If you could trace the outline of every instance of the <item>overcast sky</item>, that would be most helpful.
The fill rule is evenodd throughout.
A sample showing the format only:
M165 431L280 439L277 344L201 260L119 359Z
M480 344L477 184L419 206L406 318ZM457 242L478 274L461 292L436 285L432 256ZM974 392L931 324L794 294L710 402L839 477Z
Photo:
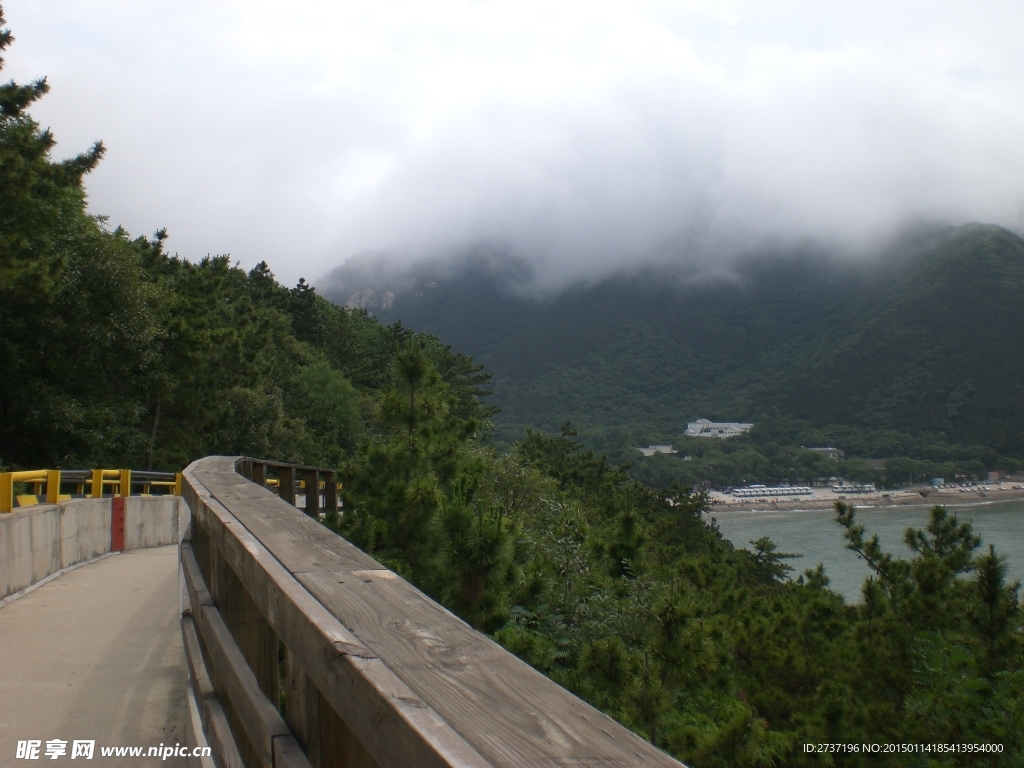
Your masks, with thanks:
M909 221L987 221L1024 231L1024 2L724 2L456 2L218 2L214 0L8 0L2 4L15 38L3 75L23 81L47 74L53 90L33 112L58 138L58 157L73 154L102 138L109 154L87 181L91 209L141 235L166 225L171 249L190 259L226 252L247 267L265 258L281 280L315 279L360 250L387 250L409 259L449 254L474 244L496 245L530 261L547 286L643 262L679 259L719 261L765 242L814 241L851 254L867 251Z

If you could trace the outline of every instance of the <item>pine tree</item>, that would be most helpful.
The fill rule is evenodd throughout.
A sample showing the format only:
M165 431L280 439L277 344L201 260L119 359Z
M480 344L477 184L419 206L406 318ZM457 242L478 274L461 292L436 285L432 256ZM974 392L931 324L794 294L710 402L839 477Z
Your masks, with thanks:
M479 429L476 419L462 419L452 416L454 403L449 389L426 355L421 339L408 335L402 340L394 361L391 387L379 398L378 417L383 431L378 437L366 440L344 473L345 501L350 512L345 515L343 532L364 547L397 565L402 571L427 578L429 562L437 549L434 524L443 504L455 494L471 495L479 477L479 468L467 453L467 442Z
M107 231L100 220L87 214L83 176L96 167L105 150L99 141L87 152L56 163L50 157L56 139L33 119L27 110L49 91L45 78L27 85L10 82L0 86L0 359L4 359L4 375L0 381L0 461L16 465L52 466L70 462L101 461L146 449L148 431L141 427L140 401L149 400L158 378L154 343L160 332L152 286L142 280L138 253L123 230ZM0 52L6 53L13 40L10 30L0 30Z
M61 275L67 263L69 240L92 224L84 212L85 195L81 178L96 167L104 152L103 143L97 142L86 152L58 163L51 161L50 154L56 142L49 130L42 130L26 111L50 90L45 77L29 84L18 84L12 81L0 86L0 294L6 302L10 297L31 295L44 300L59 289ZM5 53L14 39L9 29L0 30L0 53ZM0 6L0 26L6 23ZM5 61L0 56L0 70Z

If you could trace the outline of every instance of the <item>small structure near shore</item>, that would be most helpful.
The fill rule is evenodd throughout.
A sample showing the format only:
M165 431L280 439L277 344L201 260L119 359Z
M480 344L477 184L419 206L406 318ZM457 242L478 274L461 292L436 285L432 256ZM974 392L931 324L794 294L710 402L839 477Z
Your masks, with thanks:
M696 422L689 422L683 434L689 437L697 437L725 439L743 434L753 429L754 423L725 422L721 423L699 418Z
M803 496L809 496L813 495L813 489L805 486L784 486L770 487L762 485L753 485L748 487L736 489L732 491L732 495L736 498L769 498Z
M664 454L677 454L678 450L674 449L672 445L653 445L653 444L646 447L638 447L637 449L647 458L659 453Z
M841 481L837 484L832 486L832 492L839 494L861 494L874 493L878 490L873 483L846 483Z

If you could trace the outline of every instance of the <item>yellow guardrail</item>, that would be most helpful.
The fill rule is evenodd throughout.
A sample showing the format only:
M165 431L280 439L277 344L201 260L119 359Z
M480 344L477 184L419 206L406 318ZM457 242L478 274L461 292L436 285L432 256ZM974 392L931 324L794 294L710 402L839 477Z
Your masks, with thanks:
M181 495L181 473L168 473L138 472L136 479L132 479L132 469L102 469L70 471L63 473L58 469L44 469L0 473L0 513L13 512L15 499L19 507L42 503L52 504L71 499L73 495L60 493L62 483L67 485L75 484L75 494L88 498L100 498L104 496L104 489L109 488L108 496L130 496L132 484L142 486L142 494L147 496L154 487L172 490L174 495ZM14 486L19 483L32 486L33 493L14 495ZM45 485L45 502L40 500Z
M266 486L278 487L280 483L279 479L274 478L270 478L265 481ZM321 480L318 484L318 489L323 491L326 487L326 481ZM305 490L306 486L306 481L301 479L298 483L298 487Z

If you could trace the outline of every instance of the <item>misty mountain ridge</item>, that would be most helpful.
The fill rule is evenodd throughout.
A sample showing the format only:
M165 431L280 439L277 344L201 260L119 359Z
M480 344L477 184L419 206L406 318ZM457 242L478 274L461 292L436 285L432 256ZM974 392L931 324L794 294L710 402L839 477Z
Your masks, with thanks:
M872 263L832 257L818 249L778 250L736 262L730 272L714 276L661 267L620 274L543 297L529 294L529 270L498 252L392 271L380 255L351 260L319 282L322 294L337 303L361 306L388 323L396 321L435 334L456 350L472 355L493 373L493 402L503 410L495 419L497 439L518 439L527 426L553 431L568 417L590 443L614 456L630 445L677 440L689 421L699 417L755 422L755 439L797 443L838 443L868 456L905 453L907 440L978 444L1019 455L1024 449L1024 363L1019 353L1024 337L1024 240L1007 230L989 225L972 224L954 228L918 230Z

